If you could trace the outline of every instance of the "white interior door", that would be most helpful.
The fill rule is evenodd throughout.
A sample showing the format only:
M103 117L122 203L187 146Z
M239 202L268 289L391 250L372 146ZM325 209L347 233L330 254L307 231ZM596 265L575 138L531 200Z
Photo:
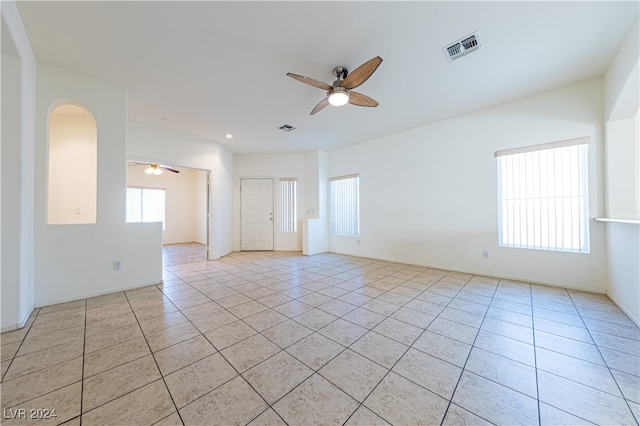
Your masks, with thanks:
M273 184L273 179L265 178L246 178L241 180L241 250L274 250L274 238L273 225L274 221Z

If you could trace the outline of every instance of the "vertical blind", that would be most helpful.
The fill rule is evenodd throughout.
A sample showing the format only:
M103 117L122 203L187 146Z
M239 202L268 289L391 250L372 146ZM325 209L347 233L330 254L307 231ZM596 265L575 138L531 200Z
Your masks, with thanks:
M499 246L560 251L589 252L587 171L588 137L558 142L497 152L499 187Z
M297 182L295 178L280 178L280 228L281 232L297 232L296 200L296 184Z
M127 211L126 222L162 222L164 231L165 227L165 189L129 187L127 189Z
M330 200L331 222L331 233L339 235L348 235L355 236L359 235L359 175L351 176L338 177L330 179Z

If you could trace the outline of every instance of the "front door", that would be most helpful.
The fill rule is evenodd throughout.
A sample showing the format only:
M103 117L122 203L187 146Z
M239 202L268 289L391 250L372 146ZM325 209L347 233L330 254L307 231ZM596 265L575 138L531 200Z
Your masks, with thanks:
M274 250L274 240L273 225L274 217L273 213L274 209L273 196L273 179L267 178L243 178L240 183L241 199L241 250L249 251L254 250Z

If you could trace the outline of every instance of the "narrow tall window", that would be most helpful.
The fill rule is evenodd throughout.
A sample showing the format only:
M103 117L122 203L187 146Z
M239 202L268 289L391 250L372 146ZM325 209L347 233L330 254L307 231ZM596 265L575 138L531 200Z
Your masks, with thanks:
M127 187L127 222L162 222L163 226L163 230L165 230L165 189L131 187Z
M280 178L279 182L280 184L280 232L297 232L296 200L296 184L297 182L295 178Z
M499 197L499 246L508 247L589 253L588 201L588 137L570 140L496 152L498 161Z
M359 225L359 176L352 176L338 177L330 179L330 200L331 222L331 233L338 235L346 235L355 236L359 235L360 230Z

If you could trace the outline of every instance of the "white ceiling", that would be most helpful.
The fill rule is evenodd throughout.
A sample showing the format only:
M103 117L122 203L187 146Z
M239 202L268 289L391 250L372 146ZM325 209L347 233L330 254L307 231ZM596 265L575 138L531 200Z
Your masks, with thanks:
M638 1L536 2L358 2L242 2L180 1L34 2L18 2L18 8L38 60L123 87L129 90L129 118L134 121L171 128L224 143L234 153L302 152L317 149L330 150L392 134L579 81L602 76L638 13ZM285 76L290 71L330 83L334 80L331 70L340 64L351 70L377 54L385 60L373 76L356 90L381 102L377 108L329 107L312 117L309 112L326 94ZM441 48L477 30L480 34L483 48L449 64ZM277 128L286 123L297 129L287 134Z

